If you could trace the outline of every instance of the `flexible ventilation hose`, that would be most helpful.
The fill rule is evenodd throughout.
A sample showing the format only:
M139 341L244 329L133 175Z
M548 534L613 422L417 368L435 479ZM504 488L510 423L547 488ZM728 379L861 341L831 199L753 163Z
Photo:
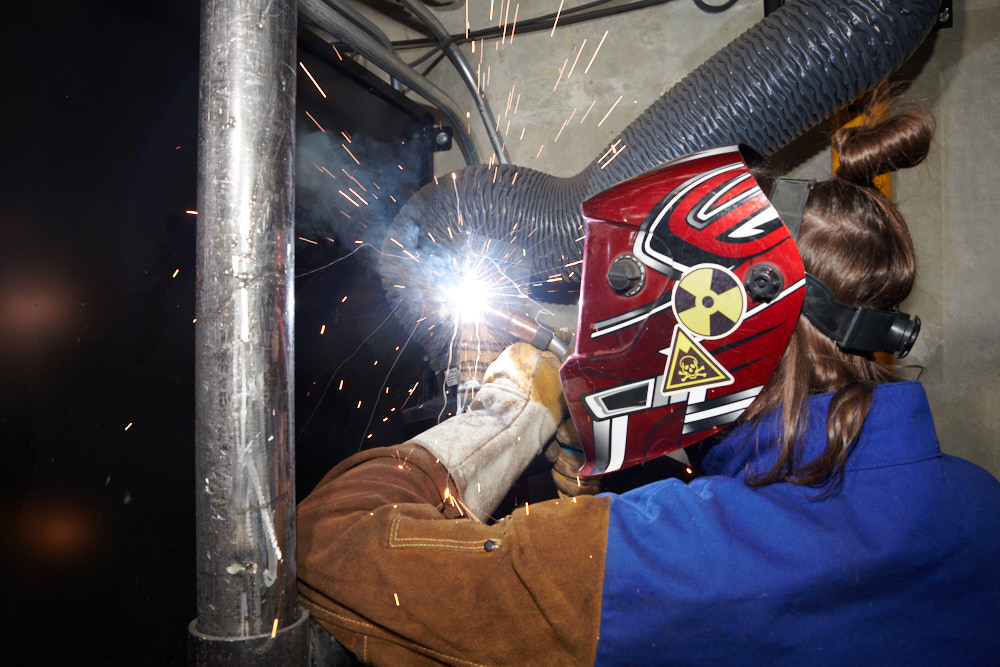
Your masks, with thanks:
M489 256L488 263L516 282L551 279L556 274L569 281L579 281L583 231L580 205L589 197L614 184L680 156L712 146L741 142L768 156L891 74L917 49L936 22L939 0L797 0L780 8L727 45L653 103L611 143L621 151L611 162L597 158L575 176L564 179L523 167L472 165L415 193L395 218L379 265L383 283L399 317L434 360L447 354L449 342L445 327L434 327L434 299L443 278L473 254Z

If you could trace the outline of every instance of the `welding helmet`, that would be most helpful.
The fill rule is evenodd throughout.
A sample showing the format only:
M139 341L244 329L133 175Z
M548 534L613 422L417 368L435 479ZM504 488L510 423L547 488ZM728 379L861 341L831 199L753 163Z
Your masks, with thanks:
M767 197L750 170L764 160L746 146L731 145L692 154L618 184L583 203L583 214L587 222L576 349L559 370L569 410L580 437L585 462L579 473L592 476L639 464L707 438L733 422L749 407L771 377L797 325L800 313L845 351L864 354L880 351L905 356L917 338L921 320L895 310L885 311L837 302L831 290L817 278L806 273L795 242L813 181L776 178Z
M750 405L771 376L793 333L803 305L807 277L792 234L749 170L762 159L750 149L735 145L703 151L677 160L623 182L587 200L582 207L587 222L576 349L560 370L569 411L580 436L585 462L580 474L596 475L635 465L700 441L735 421ZM808 187L796 192L804 205Z

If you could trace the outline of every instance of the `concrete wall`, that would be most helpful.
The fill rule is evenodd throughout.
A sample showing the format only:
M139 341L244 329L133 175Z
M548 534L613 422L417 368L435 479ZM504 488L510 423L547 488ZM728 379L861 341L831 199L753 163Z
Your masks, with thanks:
M907 362L921 366L944 450L975 462L1000 477L1000 407L1000 305L990 263L998 257L995 215L998 203L996 167L1000 145L1000 0L966 0L955 3L954 27L934 33L904 69L912 80L908 96L926 106L938 120L937 143L925 165L897 175L893 189L911 226L919 252L919 284L903 309L922 317L923 331ZM764 16L761 0L741 0L721 15L702 12L691 2L679 0L661 6L533 34L514 32L513 37L462 47L474 69L479 71L513 163L558 175L572 175L601 154L618 133L657 97L728 42ZM467 19L473 29L500 24L501 7L510 27L516 10L519 21L558 10L560 0L523 0L509 8L499 0L486 0L475 0L435 10L452 33L464 32ZM775 157L795 174L828 177L830 160L824 126L806 135ZM446 60L432 69L428 76L467 108L483 155L491 152L469 95ZM440 154L435 167L442 174L463 166L459 152ZM394 39L419 36L416 30L390 21L378 20ZM403 55L408 61L419 51Z

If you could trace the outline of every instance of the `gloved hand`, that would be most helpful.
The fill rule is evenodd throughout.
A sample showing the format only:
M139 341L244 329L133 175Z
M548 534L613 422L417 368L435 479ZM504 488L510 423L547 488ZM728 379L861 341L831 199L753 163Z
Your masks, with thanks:
M482 387L467 412L457 415L410 440L434 454L451 473L468 507L482 520L493 512L514 482L555 433L568 414L558 373L559 361L551 352L543 352L526 343L516 343L504 351L487 369Z

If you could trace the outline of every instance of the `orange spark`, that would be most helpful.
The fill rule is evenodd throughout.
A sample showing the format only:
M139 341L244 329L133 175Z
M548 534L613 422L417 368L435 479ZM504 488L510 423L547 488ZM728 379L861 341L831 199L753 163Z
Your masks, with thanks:
M602 170L620 154L627 148L627 144L620 149L621 150L616 150L613 156L603 164L599 166Z
M571 76L579 59L587 40L585 38L579 47L578 52L573 64L570 69L569 73L568 73L566 78L569 79Z
M360 187L363 191L368 192L366 188L353 176L344 169L342 167L342 172L346 175Z
M622 99L623 95L620 95L616 101L611 107L602 119L598 124L599 128L608 117Z
M572 112L570 117L565 121L554 139L554 143L558 141L558 139L561 135L562 132L572 119L577 109L575 107Z
M506 27L508 22L509 14L509 10L510 0L508 0L506 9L504 17L504 23L503 34L504 32L502 43L505 43L506 37Z
M562 67L559 70L559 75L556 83L553 89L554 92L557 88L561 80L563 72L568 64L568 57L564 62Z
M590 68L594 61L609 32L610 31L606 30L603 36L585 70L585 73L588 73Z
M352 199L346 194L341 190L338 190L339 195L340 194L350 202L357 207L360 208L360 205Z
M326 94L304 64L300 60L299 64L302 69L307 75L324 99L328 98Z
M368 205L368 202L358 193L352 188L348 188L348 190L364 203L366 205Z
M550 32L550 37L554 36L554 34L563 6L564 0L560 0L560 4L554 22L551 33Z
M352 158L356 163L356 164L360 165L360 163L350 150L343 144L341 144L344 149Z
M305 113L309 118L321 131L325 133L325 130L311 114L307 111Z

